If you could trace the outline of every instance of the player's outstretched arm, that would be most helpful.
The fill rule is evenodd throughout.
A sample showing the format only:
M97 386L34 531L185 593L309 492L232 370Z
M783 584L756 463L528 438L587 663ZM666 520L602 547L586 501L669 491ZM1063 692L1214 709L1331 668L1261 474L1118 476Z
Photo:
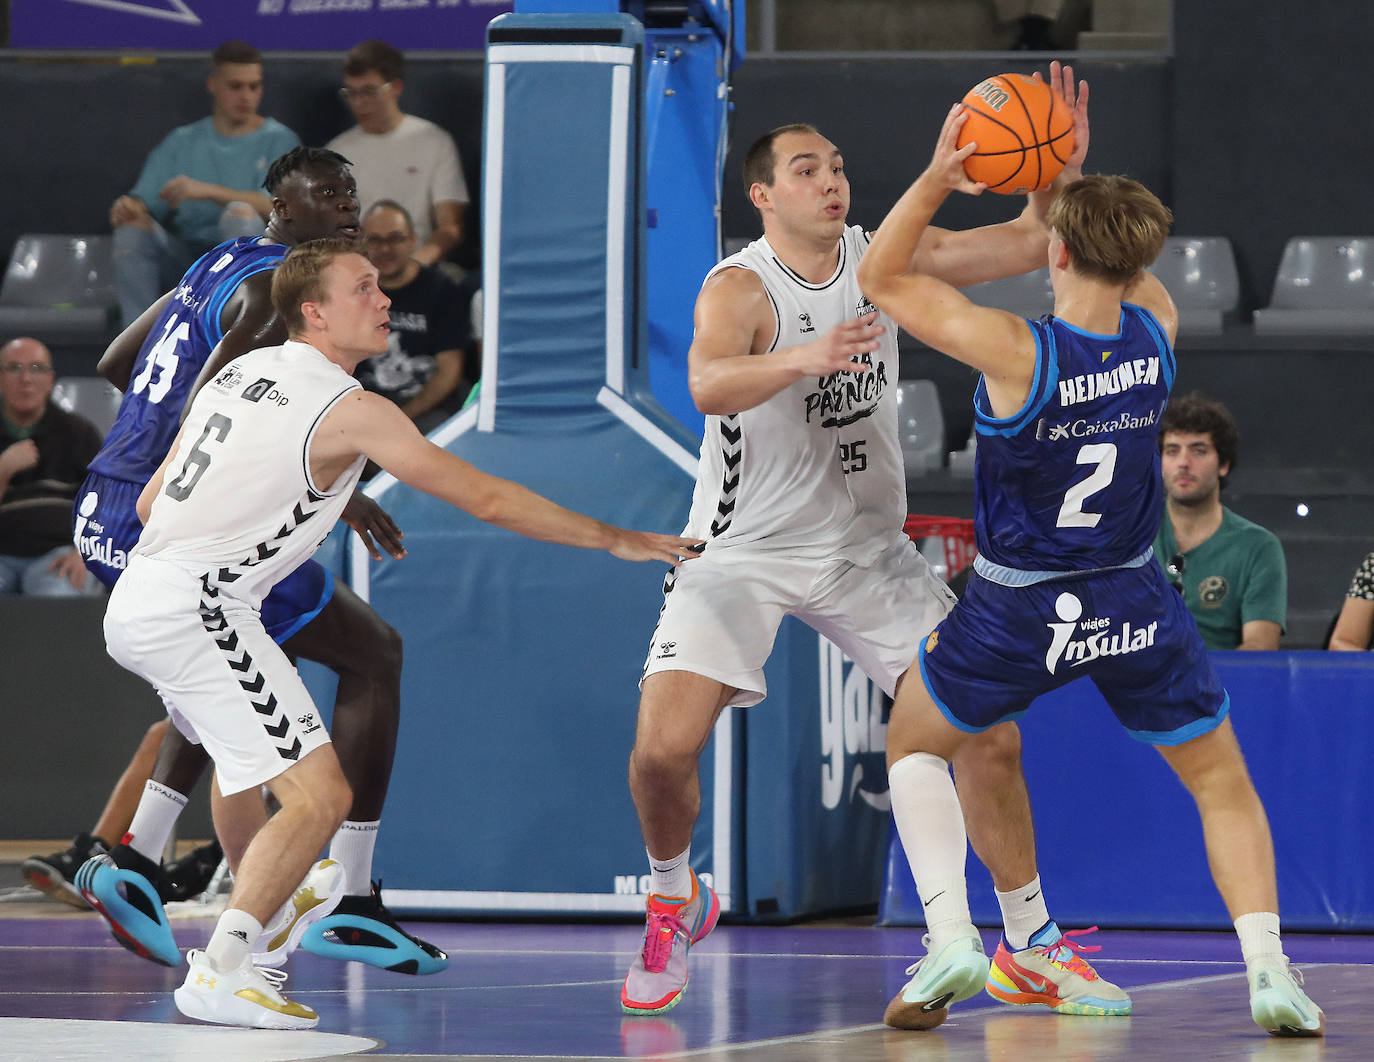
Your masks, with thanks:
M530 538L590 549L603 549L622 559L637 561L662 561L674 565L694 555L693 548L702 541L674 535L630 531L571 511L512 481L487 474L424 438L397 406L382 396L359 390L346 395L323 420L311 449L310 466L318 484L332 483L360 452L402 481L482 520Z
M876 322L876 315L844 322L807 344L769 351L778 331L774 309L758 276L748 269L729 268L708 279L699 295L694 314L695 335L689 353L689 386L697 409L704 414L728 415L756 407L800 379L810 376L823 377L842 370L860 372L872 369L851 359L876 349L885 328Z

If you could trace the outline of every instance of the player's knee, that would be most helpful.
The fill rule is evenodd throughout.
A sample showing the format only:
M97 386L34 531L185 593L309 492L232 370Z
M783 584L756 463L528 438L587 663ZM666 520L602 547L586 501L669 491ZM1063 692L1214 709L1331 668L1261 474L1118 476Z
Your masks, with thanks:
M964 742L955 757L955 769L973 770L984 776L994 773L1000 774L1019 773L1022 744L1019 729L1014 723L1002 723L989 729Z
M685 775L696 771L698 757L695 749L677 746L656 734L653 738L637 740L631 754L630 771L631 777L652 784L673 784Z

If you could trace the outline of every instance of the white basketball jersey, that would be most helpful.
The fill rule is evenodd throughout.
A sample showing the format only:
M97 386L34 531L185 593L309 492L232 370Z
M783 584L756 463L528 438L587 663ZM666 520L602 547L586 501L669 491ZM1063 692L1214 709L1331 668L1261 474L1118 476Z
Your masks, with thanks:
M784 550L799 557L839 557L865 566L900 537L906 514L906 491L895 404L898 365L895 323L880 313L879 320L887 329L876 350L862 359L874 366L870 373L839 372L828 377L801 379L756 407L731 415L708 415L687 534L710 539L710 550L735 547ZM763 237L718 264L709 276L726 268L746 268L760 276L776 315L777 331L770 351L809 343L837 324L875 310L856 282L858 263L870 240L861 228L852 225L841 237L837 270L828 280L813 285L783 264Z
M311 556L333 528L360 476L365 460L361 456L334 483L321 486L312 481L309 469L309 447L320 422L341 398L360 386L354 378L308 344L288 342L282 346L256 350L228 364L194 399L182 436L134 553L168 561L205 577L207 585L256 607L273 585Z

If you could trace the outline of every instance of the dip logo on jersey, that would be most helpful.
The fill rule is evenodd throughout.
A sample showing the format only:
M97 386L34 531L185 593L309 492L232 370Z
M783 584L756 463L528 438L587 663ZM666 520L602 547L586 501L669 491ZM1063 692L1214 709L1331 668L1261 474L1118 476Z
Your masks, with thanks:
M1126 361L1103 372L1087 373L1059 380L1059 390L1060 404L1066 407L1090 401L1106 395L1115 395L1136 386L1156 384L1159 380L1160 364L1158 357Z
M250 402L257 403L264 399L279 407L287 405L289 401L288 397L276 389L276 381L264 378L260 378L243 390L241 397Z
M1226 598L1229 592L1229 583L1222 575L1212 575L1206 577L1199 583L1198 592L1201 607L1211 609L1219 608Z
M860 802L885 815L892 808L885 767L887 721L890 705L881 688L874 683L846 656L825 638L818 635L819 651L819 709L821 765L821 801L826 810L835 810L843 803Z
M222 369L213 382L214 386L226 392L236 391L244 378L241 369L231 364Z
M1064 592L1056 599L1055 610L1061 622L1047 624L1052 633L1052 641L1044 659L1048 672L1053 675L1061 661L1073 668L1105 656L1132 653L1154 645L1158 622L1154 621L1144 628L1133 629L1128 619L1113 630L1113 620L1105 618L1082 619L1083 607L1080 599L1070 592Z
M1162 408L1141 416L1124 412L1105 420L1091 420L1082 418L1059 424L1049 424L1043 418L1037 423L1036 434L1037 441L1047 440L1053 442L1069 439L1085 439L1101 434L1125 430L1154 429Z
M103 525L92 518L98 506L98 492L90 491L82 499L78 507L73 536L74 545L83 559L102 564L108 567L121 570L126 568L128 558L125 550L116 548L111 538L106 535Z

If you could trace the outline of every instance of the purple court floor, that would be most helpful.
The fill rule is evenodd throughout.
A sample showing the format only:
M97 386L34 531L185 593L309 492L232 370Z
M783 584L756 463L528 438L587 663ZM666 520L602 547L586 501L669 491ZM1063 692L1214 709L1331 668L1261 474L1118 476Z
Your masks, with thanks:
M940 1029L922 1033L889 1031L880 1024L884 1005L905 981L904 968L922 953L920 929L722 926L692 951L692 980L680 1006L657 1018L629 1018L618 1010L619 983L639 943L635 926L460 923L424 923L418 931L450 952L451 966L438 975L418 979L299 953L289 962L288 992L320 1011L317 1031L275 1033L198 1025L179 1017L170 995L185 974L138 959L116 945L98 918L73 912L62 917L0 918L0 1059L230 1062L362 1057L377 1059L679 1058L869 1062L1059 1062L1231 1060L1250 1062L1366 1062L1374 1058L1374 1023L1362 988L1374 971L1374 936L1289 935L1286 948L1329 1021L1326 1040L1278 1040L1266 1036L1251 1021L1238 945L1230 934L1104 931L1086 939L1104 948L1091 957L1101 972L1132 992L1135 1013L1129 1018L1060 1018L1041 1008L1004 1008L983 995L958 1006ZM212 919L174 921L174 931L182 948L204 944Z

